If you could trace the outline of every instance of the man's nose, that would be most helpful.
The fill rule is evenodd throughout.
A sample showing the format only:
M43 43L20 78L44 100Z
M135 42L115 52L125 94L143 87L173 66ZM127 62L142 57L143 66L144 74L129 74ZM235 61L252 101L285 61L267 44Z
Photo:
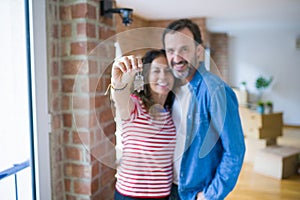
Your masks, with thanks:
M173 56L173 61L177 63L183 60L183 58L179 53L175 52Z

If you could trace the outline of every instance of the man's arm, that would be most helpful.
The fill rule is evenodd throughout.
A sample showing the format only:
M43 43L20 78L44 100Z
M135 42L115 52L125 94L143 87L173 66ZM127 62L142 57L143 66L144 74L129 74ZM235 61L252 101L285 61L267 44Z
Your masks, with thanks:
M230 88L225 85L223 85L216 89L212 97L211 111L212 115L212 123L216 132L217 130L222 143L224 149L222 158L215 175L210 185L204 189L203 193L206 199L212 200L213 199L224 199L234 187L237 181L243 162L245 152L245 148L244 137L240 120L238 109L238 105L236 97L234 93Z

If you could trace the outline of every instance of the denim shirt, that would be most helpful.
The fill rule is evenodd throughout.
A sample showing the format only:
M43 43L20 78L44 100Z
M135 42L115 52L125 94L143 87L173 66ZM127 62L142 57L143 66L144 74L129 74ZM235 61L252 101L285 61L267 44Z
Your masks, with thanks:
M181 166L179 176L178 191L182 200L195 200L198 192L202 191L207 200L220 200L225 198L234 187L237 181L243 162L245 151L244 137L241 125L238 109L238 103L235 94L231 88L219 78L206 70L204 64L202 63L193 78L189 83L189 88L192 94L190 105L188 110L187 123L187 132L185 146L185 151L182 158Z

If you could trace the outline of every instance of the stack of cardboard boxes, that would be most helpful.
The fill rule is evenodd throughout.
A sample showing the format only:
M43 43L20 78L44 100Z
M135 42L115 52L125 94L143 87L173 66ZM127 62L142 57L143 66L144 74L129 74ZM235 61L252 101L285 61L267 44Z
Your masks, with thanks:
M240 106L240 112L241 120L245 137L246 151L245 158L245 162L250 163L254 165L254 170L259 173L265 175L273 177L279 179L286 178L296 173L297 169L298 162L298 158L300 150L294 147L285 146L281 146L277 145L277 137L282 136L283 126L283 114L281 113L260 114L255 111L249 109L245 107Z

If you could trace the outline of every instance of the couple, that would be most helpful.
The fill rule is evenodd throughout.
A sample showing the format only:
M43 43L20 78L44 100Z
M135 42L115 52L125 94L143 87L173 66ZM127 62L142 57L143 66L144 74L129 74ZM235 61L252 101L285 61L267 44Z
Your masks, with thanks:
M171 23L164 31L162 39L164 50L154 50L147 52L142 59L131 56L125 56L114 62L112 69L111 92L118 113L122 121L122 133L123 155L118 168L115 200L155 199L186 200L204 199L211 200L224 199L235 186L243 161L245 150L244 139L238 111L238 105L234 92L222 81L217 77L206 71L204 64L201 60L203 52L201 37L199 27L189 19L181 19ZM131 86L136 72L141 72L145 78L145 85L143 91L131 93Z

